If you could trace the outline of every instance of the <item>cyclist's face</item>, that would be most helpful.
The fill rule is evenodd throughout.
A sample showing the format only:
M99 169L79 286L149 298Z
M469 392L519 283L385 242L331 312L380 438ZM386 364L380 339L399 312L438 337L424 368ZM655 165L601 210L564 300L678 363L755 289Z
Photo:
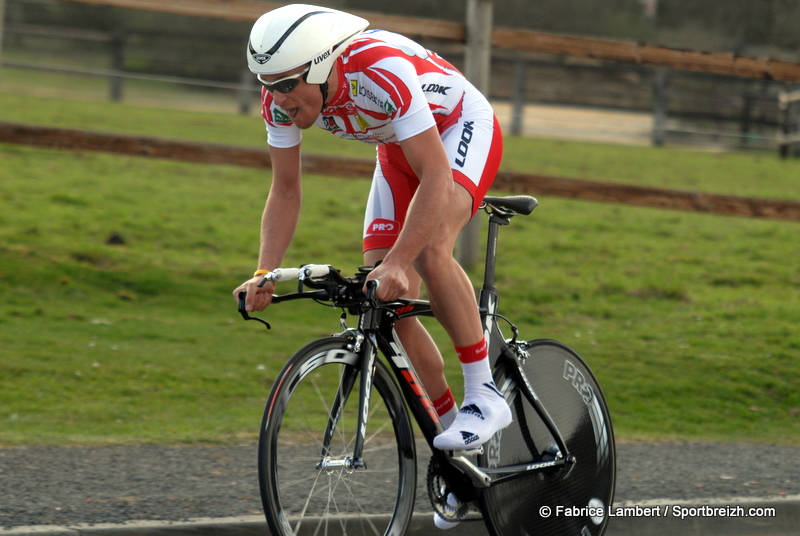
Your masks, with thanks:
M305 80L306 67L302 67L275 75L262 75L258 78L270 92L276 105L286 112L298 128L305 129L311 127L316 120L322 107L322 97L319 86L315 84L308 84Z

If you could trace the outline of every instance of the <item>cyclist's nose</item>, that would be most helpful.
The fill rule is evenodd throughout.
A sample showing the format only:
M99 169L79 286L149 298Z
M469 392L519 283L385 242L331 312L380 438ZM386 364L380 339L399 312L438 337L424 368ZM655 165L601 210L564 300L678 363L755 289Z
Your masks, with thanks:
M288 94L277 91L272 91L272 97L275 104L283 108L283 104L285 104L290 98Z

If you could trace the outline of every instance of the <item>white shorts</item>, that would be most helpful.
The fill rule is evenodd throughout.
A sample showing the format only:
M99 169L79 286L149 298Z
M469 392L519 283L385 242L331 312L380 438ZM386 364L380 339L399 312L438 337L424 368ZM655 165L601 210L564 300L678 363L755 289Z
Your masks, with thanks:
M441 133L441 138L450 162L454 181L461 185L469 191L473 199L472 213L476 213L484 197L493 182L501 161L503 149L502 133L498 122L488 102L478 92L466 92L460 109L452 113L461 113ZM377 162L365 215L363 251L393 247L403 225L408 208L419 184L419 180L408 163L399 144L378 145Z

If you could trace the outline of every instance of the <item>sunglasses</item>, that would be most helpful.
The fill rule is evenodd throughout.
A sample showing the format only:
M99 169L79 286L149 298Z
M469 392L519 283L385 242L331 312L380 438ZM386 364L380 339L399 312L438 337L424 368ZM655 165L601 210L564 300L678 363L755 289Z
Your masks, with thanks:
M288 76L272 82L268 82L261 78L262 75L257 75L257 78L270 94L276 91L284 94L289 93L295 89L300 84L300 78L307 74L310 68L310 64L302 71L293 75Z

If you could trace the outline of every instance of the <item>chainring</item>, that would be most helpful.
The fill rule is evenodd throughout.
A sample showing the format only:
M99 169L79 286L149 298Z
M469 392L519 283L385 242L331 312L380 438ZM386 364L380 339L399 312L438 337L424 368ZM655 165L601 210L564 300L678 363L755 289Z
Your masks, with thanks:
M470 507L469 503L459 501L460 505L455 508L447 504L447 497L451 490L443 478L439 469L439 463L435 456L432 456L429 463L427 473L427 489L430 502L435 513L443 519L449 522L458 522L463 520L468 512Z

